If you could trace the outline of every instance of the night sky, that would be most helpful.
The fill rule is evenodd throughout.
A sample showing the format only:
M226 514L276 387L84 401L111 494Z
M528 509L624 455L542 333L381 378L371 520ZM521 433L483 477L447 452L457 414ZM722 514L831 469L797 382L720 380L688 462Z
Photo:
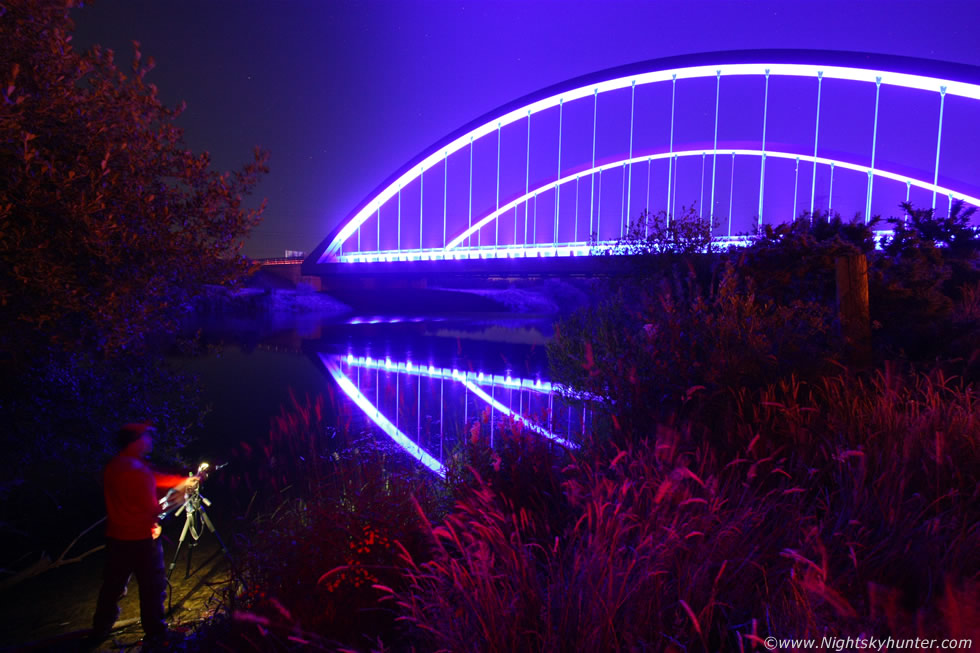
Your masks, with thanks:
M191 149L210 151L218 169L234 169L247 161L255 144L271 151L270 172L255 193L269 199L264 221L249 241L244 252L255 257L281 256L285 249L310 251L389 175L442 137L496 107L555 83L606 68L660 57L720 50L774 48L836 49L922 57L980 66L980 3L970 0L787 2L685 0L681 1L508 2L307 0L302 1L208 0L99 0L76 12L78 47L97 42L127 54L129 41L137 39L158 64L151 77L168 105L186 100L187 110L180 121Z

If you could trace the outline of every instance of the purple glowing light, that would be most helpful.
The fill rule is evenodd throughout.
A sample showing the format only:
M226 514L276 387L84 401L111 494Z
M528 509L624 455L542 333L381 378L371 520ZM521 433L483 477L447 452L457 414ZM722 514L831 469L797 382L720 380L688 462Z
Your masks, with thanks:
M380 217L380 208L399 193L400 189L420 177L422 170L429 169L466 147L470 148L471 164L470 173L472 181L472 149L474 141L496 132L498 136L501 128L521 120L530 120L530 115L576 100L592 96L595 102L599 94L640 85L671 81L675 86L677 80L711 77L715 78L735 76L766 76L767 86L770 75L819 79L836 79L893 86L959 96L975 100L980 99L980 85L948 80L927 76L842 66L829 66L806 64L786 64L743 63L705 66L693 66L648 72L616 78L560 92L496 117L457 138L419 162L382 190L345 224L324 251L320 261L340 255L342 243L355 234L360 225L377 213ZM940 192L950 193L972 204L980 204L977 199L937 186L938 174L932 184L918 180L911 180L914 185L933 191L934 195ZM514 204L499 207L499 187L497 205L492 214L474 226L471 219L466 234L471 235L506 210L514 208ZM903 177L875 169L874 175L904 181ZM800 159L826 164L829 159L801 156ZM853 169L868 170L863 166L834 161L839 165ZM461 236L445 246L450 249L459 245L466 237ZM767 151L768 156L791 158L797 156ZM541 187L546 189L557 188L564 180ZM762 151L746 150L741 152L758 156ZM669 157L685 154L672 152L656 158ZM732 152L715 148L712 154ZM627 161L632 163L639 160L631 156ZM436 258L431 251L424 256ZM602 167L593 169L601 172Z
M461 379L462 384L476 395L492 406L497 410L517 421L522 423L524 427L565 447L573 449L578 447L578 445L567 440L530 421L523 416L514 412L488 394L481 388L477 385L465 379Z
M447 471L441 463L416 444L380 412L337 366L321 355L321 359L329 372L338 385L359 408L387 435L399 446L422 464L440 476L445 477Z
M424 365L419 365L413 373L430 378L449 379L460 383L496 409L518 421L534 432L569 448L576 448L576 444L572 443L529 421L495 399L480 387L480 383L490 383L509 388L549 395L556 391L564 391L564 388L538 379L533 380L507 376L486 375L482 372L474 372L461 373L458 369L438 368L430 364L427 369ZM349 354L346 359L350 367L381 369L382 365L367 358L354 357ZM411 371L411 364L393 363L396 370ZM365 397L366 409L363 405L358 404L365 412L378 411ZM382 366L388 370L392 365L387 363ZM330 366L325 357L321 356L325 363Z
M517 198L485 216L447 244L447 249L452 249L458 246L467 238L488 224L537 194L555 189L567 183L573 182L580 176L597 174L604 171L649 160L656 160L676 157L703 156L707 153L719 153L750 156L759 156L811 162L815 164L830 165L867 174L874 172L874 176L910 184L918 188L953 196L975 206L980 206L980 198L963 194L931 182L911 178L884 170L829 158L768 150L740 149L722 149L716 150L691 150L642 156L614 161L585 171L580 171L543 185ZM562 249L551 245L534 249L547 255L559 255L556 250ZM349 260L349 257L339 257L343 260Z
M588 255L592 249L588 243L516 245L474 247L460 248L461 244L484 227L540 193L553 190L565 184L575 181L581 177L598 174L603 171L647 161L671 158L702 156L711 150L687 150L641 156L610 162L585 171L579 171L536 188L514 199L475 222L461 234L449 242L444 250L401 250L397 255L407 260L439 260L456 257L456 251L469 258L487 256L493 258L511 258ZM840 168L899 182L966 202L975 206L980 206L980 198L960 193L932 182L912 178L885 170L825 157L767 150L741 149L718 149L719 153L803 161ZM337 260L343 262L373 262L391 255L384 252L365 254L353 254L338 256ZM714 239L720 244L745 245L751 242L751 237L719 236ZM614 240L596 244L598 248L613 246Z

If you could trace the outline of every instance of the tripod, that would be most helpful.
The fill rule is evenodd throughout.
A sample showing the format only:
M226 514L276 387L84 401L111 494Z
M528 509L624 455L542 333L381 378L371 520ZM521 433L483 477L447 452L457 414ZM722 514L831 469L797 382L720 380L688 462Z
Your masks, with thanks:
M192 553L197 546L205 527L213 534L226 557L230 558L229 552L206 512L205 508L211 506L211 502L200 493L200 484L187 490L184 504L176 511L175 516L184 511L185 521L173 559L168 567L167 578L168 582L176 566L181 549L190 533L191 540L188 544L187 561L185 579L190 577Z

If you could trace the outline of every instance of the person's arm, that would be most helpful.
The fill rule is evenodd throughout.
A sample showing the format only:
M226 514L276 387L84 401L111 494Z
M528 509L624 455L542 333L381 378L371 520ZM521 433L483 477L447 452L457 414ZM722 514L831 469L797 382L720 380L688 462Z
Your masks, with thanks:
M153 472L155 483L157 488L161 488L181 490L185 487L195 485L199 482L196 476L187 476L164 474L154 471Z

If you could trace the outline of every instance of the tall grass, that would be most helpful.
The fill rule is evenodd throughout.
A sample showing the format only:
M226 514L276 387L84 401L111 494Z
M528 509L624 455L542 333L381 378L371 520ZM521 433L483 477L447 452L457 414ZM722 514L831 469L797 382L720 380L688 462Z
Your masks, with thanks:
M810 387L791 380L738 399L739 410L725 444L696 441L686 429L662 428L614 455L581 457L560 474L573 515L569 521L550 519L493 489L492 480L484 481L441 524L428 526L434 542L431 561L402 550L409 580L407 590L391 592L423 649L504 651L755 650L765 637L850 636L860 634L977 638L980 613L977 597L980 458L977 451L980 414L974 390L937 375L902 376L886 371L866 381L839 376Z
M383 642L399 636L394 613L377 601L386 594L375 586L402 587L398 552L406 549L424 557L425 536L416 506L422 506L429 515L440 514L441 491L411 465L369 437L356 437L347 428L339 431L326 427L323 398L293 399L273 421L268 439L247 449L243 455L258 464L239 483L258 490L264 498L238 543L237 562L241 582L227 596L221 614L201 637L205 649L224 647L229 650L355 649L384 648Z

